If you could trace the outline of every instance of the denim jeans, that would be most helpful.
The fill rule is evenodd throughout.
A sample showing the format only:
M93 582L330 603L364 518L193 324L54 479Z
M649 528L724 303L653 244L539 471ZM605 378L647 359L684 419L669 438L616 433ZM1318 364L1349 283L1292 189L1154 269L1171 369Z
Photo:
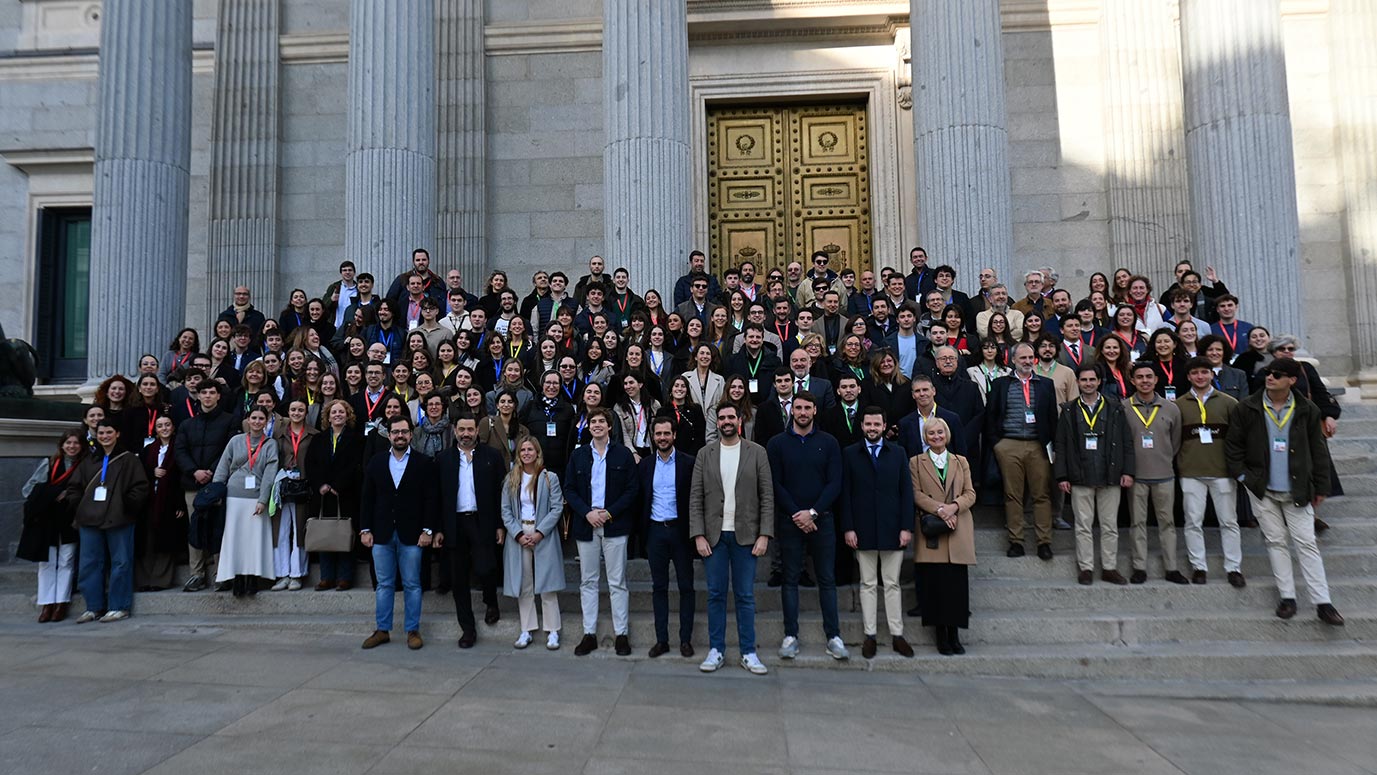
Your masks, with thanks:
M78 584L88 610L99 613L111 610L129 611L132 605L135 526L131 524L119 528L105 529L83 527L79 528L80 540ZM109 574L108 595L106 587L107 553Z
M834 519L830 514L822 514L816 519L816 531L805 533L796 526L788 516L781 516L777 521L777 534L784 566L784 577L781 589L782 605L786 636L798 637L799 579L804 567L805 552L812 557L815 573L825 636L829 639L840 635L835 578L835 563L836 543Z
M346 581L352 583L354 575L354 558L351 552L318 552L321 580L331 582Z
M375 592L375 607L376 629L386 631L392 630L395 595L396 573L400 572L403 591L405 627L406 632L418 631L421 617L422 593L420 582L421 560L421 547L414 545L403 545L395 532L390 541L384 544L375 543L371 549L377 576L377 586Z
M652 580L652 597L656 638L658 643L668 643L669 586L669 565L673 563L679 594L679 643L691 643L696 601L693 584L694 573L690 543L684 540L677 528L679 521L675 520L667 523L653 521L647 527L647 543L646 548Z
M729 576L734 597L740 651L743 656L756 652L754 617L755 613L754 590L757 558L751 554L752 546L739 546L734 532L724 530L709 556L704 559L704 570L707 579L709 646L725 654L726 612L726 599Z

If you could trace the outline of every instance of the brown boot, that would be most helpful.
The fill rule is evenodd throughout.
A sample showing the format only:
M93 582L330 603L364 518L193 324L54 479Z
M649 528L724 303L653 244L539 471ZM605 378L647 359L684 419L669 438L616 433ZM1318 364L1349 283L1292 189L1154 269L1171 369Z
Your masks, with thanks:
M362 649L371 649L390 642L390 632L379 630L375 630L371 635L366 638L362 645Z
M60 622L66 619L70 608L70 604L65 602L56 604L51 617L51 622L55 623Z
M51 621L53 612L56 608L56 604L45 604L40 608L40 613L37 619L38 623L47 623Z

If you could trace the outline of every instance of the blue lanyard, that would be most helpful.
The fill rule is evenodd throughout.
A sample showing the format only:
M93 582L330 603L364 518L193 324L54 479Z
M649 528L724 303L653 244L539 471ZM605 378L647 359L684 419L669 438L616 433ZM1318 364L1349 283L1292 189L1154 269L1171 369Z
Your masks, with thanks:
M107 453L103 458L100 480L101 486L104 486L109 463L110 461L110 457Z
M391 343L396 333L389 329L386 334L383 333L383 329L380 328L378 334L380 343L383 343L388 348L389 352L391 348Z

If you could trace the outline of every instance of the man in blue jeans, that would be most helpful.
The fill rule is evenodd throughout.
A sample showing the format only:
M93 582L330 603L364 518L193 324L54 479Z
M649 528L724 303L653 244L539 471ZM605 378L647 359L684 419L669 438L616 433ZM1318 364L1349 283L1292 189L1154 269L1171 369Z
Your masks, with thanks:
M767 449L775 489L776 526L784 568L784 577L781 592L785 631L779 652L782 659L793 659L799 654L798 587L806 552L813 559L828 654L838 660L849 659L849 653L840 637L835 576L836 531L833 510L842 488L841 454L839 444L833 436L817 428L813 422L818 402L809 391L795 392L792 408L792 421L787 429L770 440Z
M771 519L765 519L774 512L774 497L770 466L764 448L739 436L739 415L735 406L724 402L715 408L719 439L705 446L695 458L689 504L689 532L703 561L708 590L709 653L699 668L704 672L714 672L724 663L726 623L726 597L729 579L734 595L741 666L753 674L762 675L768 671L756 654L753 593L757 559L765 554L774 531Z
M403 588L405 624L408 648L415 650L424 646L419 632L422 598L420 579L422 549L432 544L439 479L433 461L424 454L411 454L412 421L408 414L403 414L386 420L391 450L378 454L366 464L360 509L360 539L363 546L371 548L377 579L375 603L376 630L362 643L362 648L369 649L389 642L395 602L396 575L400 572Z

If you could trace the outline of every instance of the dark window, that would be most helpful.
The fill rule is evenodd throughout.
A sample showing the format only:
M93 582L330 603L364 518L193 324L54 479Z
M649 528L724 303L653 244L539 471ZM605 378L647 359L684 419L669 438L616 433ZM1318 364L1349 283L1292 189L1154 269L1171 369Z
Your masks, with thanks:
M43 208L39 213L37 296L35 308L35 346L40 355L39 378L52 381L79 381L85 379L87 366L89 289L89 266L91 239L91 208Z

